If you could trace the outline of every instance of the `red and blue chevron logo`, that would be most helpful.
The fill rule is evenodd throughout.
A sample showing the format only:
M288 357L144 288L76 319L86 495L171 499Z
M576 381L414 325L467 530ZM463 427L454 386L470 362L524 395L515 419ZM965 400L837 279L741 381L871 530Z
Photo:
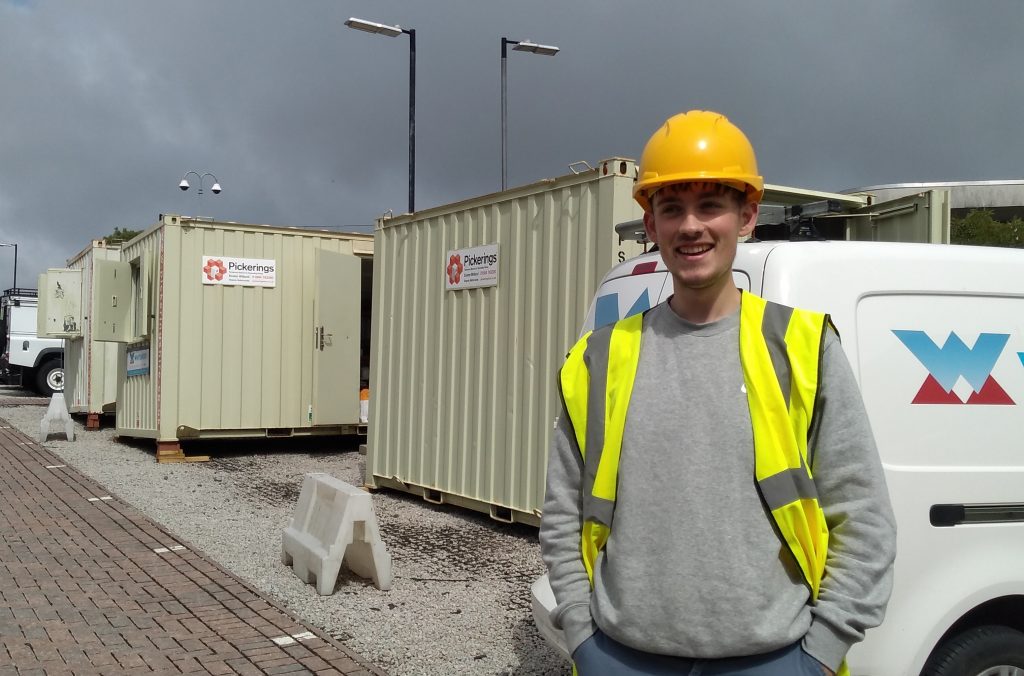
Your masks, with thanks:
M980 333L972 348L968 346L955 332L951 332L940 348L924 331L908 330L893 330L894 334L925 368L929 374L911 403L916 404L993 405L1015 405L1014 401L991 374L1009 339L1010 334ZM1024 353L1017 353L1023 363Z

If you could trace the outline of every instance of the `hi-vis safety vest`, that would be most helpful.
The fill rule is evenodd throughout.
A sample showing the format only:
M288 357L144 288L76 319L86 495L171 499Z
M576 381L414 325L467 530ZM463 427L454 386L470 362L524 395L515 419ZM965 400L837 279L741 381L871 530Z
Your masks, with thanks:
M812 596L816 601L825 565L829 535L810 470L807 440L815 408L824 343L829 320L828 315L782 306L743 291L740 312L740 357L753 431L756 484L780 534L799 565ZM582 558L592 585L596 562L610 535L615 507L619 461L627 412L639 362L643 313L619 321L609 330L586 333L571 350L559 374L560 390L584 464L583 495Z

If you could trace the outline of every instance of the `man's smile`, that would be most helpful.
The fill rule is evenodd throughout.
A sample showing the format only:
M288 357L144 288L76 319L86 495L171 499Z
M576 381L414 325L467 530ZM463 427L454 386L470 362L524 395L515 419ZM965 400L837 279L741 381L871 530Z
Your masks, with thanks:
M711 251L715 247L711 244L689 244L675 247L676 254L688 258L696 258Z

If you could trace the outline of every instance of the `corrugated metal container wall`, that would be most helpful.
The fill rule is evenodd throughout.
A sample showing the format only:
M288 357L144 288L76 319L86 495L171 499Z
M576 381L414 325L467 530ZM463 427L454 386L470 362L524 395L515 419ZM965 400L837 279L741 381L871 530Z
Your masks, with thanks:
M597 169L414 214L379 221L376 232L371 360L371 405L366 482L422 494L427 500L450 502L490 513L494 518L536 523L543 500L547 450L556 404L555 373L577 333L601 276L617 261L643 252L640 243L619 240L613 226L643 215L631 196L635 168L633 161L616 159L602 162ZM497 243L499 247L498 286L447 292L444 273L447 251Z
M93 300L93 280L94 262L98 260L120 260L120 245L108 245L102 240L95 240L85 249L67 262L67 268L82 270L82 337L65 340L65 398L71 413L99 414L112 412L117 396L117 344L92 340L91 320Z
M124 347L119 362L119 382L124 392L118 412L118 429L128 435L152 437L164 442L220 431L241 435L247 430L262 434L267 428L309 428L314 373L312 339L316 249L347 254L372 254L346 234L203 221L166 216L164 223L126 246L121 260L153 260L155 276L155 327L148 342L126 347L150 347L150 373L127 378ZM200 263L204 255L275 260L277 281L274 287L230 286L206 286L201 282ZM354 409L352 424L358 423L358 408Z

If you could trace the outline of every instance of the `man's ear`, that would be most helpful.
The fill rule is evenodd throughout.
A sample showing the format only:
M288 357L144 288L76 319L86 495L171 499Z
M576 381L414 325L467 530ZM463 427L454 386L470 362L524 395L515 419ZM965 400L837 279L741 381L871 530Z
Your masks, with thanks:
M654 217L652 213L646 210L643 215L643 222L645 229L645 233L648 240L653 243L657 243L657 240L655 236L655 228Z
M747 237L752 234L757 223L759 208L759 203L747 201L741 209L741 215L743 222L740 231L740 237Z

